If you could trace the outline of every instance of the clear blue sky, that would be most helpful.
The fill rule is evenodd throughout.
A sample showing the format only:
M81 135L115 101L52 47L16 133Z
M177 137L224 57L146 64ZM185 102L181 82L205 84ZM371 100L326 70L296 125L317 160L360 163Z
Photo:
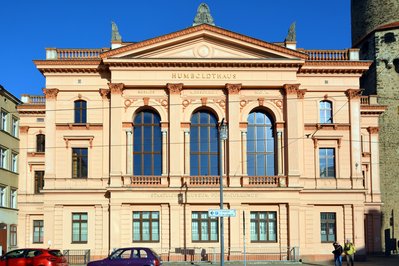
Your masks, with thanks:
M42 94L41 90L45 85L45 80L31 60L45 59L45 47L66 48L93 48L110 47L111 31L111 20L116 22L123 40L136 42L190 27L200 3L205 2L209 6L216 25L225 29L270 42L283 42L291 22L296 21L297 46L306 49L342 49L349 48L351 44L350 31L350 0L202 0L62 0L1 0L0 11L1 57L0 84L20 99L20 94Z

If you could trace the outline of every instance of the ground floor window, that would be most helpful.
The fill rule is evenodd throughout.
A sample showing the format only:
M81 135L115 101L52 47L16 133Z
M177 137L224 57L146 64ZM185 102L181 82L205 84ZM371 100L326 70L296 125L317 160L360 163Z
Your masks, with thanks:
M336 213L330 212L321 212L320 216L321 224L321 242L332 242L336 241Z
M44 223L43 220L34 220L33 223L33 243L43 243L43 227Z
M250 215L251 221L250 219L250 224L251 242L277 242L277 213L272 211L271 212L265 211L260 211L256 212L251 212Z
M17 226L15 225L10 225L10 246L14 247L17 246Z
M88 237L88 217L87 213L72 213L72 243L87 243Z
M218 240L218 219L213 217L209 217L208 212L192 212L192 241L195 242L217 242Z
M159 223L160 225L159 216L159 211L133 211L133 241L150 242L159 242Z

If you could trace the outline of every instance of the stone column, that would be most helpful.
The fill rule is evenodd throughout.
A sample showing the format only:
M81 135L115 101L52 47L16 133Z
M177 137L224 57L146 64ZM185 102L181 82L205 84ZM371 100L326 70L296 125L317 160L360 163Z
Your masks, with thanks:
M162 176L166 176L167 174L167 164L168 160L167 159L167 132L166 130L162 130Z
M240 168L240 160L243 159L239 157L241 145L239 141L241 139L240 132L239 124L240 110L240 100L239 102L240 90L243 84L226 84L226 88L228 93L227 112L226 111L227 116L226 119L228 122L228 138L226 143L229 143L225 147L225 155L228 156L228 166L226 163L226 158L225 161L226 173L229 178L230 187L241 187L241 176L242 172ZM227 152L227 146L228 148L228 155Z
M181 100L180 93L183 88L183 83L176 84L172 84L168 83L167 87L169 94L169 137L170 137L169 141L170 167L169 171L170 181L170 187L180 187L181 185L182 167L183 169L182 160L182 152L183 134L181 134L181 117L180 115L182 111L181 108Z
M111 112L110 119L111 117L110 126L111 131L110 134L110 180L111 178L110 185L118 187L122 185L121 179L122 171L122 158L121 158L123 154L122 149L122 140L121 135L123 131L122 126L122 108L120 108L121 104L121 98L123 91L124 87L124 83L108 83L110 89L111 95L110 114Z
M243 175L247 176L247 131L241 131L241 135L242 149L241 147L242 153L242 175L245 176Z
M377 127L369 127L368 130L369 134L370 152L371 156L370 167L370 178L371 182L370 187L371 192L372 202L381 202L380 178L379 164L380 160L379 157L379 136L378 131L379 133L379 128ZM359 168L361 168L360 165Z
M42 90L46 97L46 115L45 124L46 132L45 163L45 178L56 178L56 149L52 148L56 146L56 119L57 101L57 97L59 90L57 89L49 89L47 88Z
M303 156L297 156L303 152L303 138L304 134L303 111L303 100L306 90L300 90L299 88L300 84L284 84L284 91L285 95L284 100L284 111L287 118L286 125L287 130L286 135L287 138L284 143L285 149L286 154L287 152L288 178L288 187L299 187L299 179L301 172L303 164ZM297 141L288 141L291 139L295 139Z
M130 128L125 131L126 133L126 145L127 143L126 150L126 159L127 157L126 164L126 174L129 175L133 175L133 138L132 129Z
M278 131L277 132L277 157L278 163L277 161L278 169L278 176L282 176L283 174L283 158L282 143L283 135L281 130L280 130Z
M110 121L110 115L109 115L111 111L110 106L110 90L108 89L99 89L99 92L102 99L102 113L103 119L102 117L103 122L102 141L105 145L103 145L102 150L102 154L106 156L102 156L102 174L103 178L109 178L110 169L109 168L109 155L110 157L109 149L110 139L109 135Z
M346 93L349 102L350 122L350 140L351 138L350 147L350 153L351 155L350 160L350 164L352 183L352 188L359 189L363 188L362 180L361 165L361 140L360 109L360 90L356 89L350 89L346 91Z

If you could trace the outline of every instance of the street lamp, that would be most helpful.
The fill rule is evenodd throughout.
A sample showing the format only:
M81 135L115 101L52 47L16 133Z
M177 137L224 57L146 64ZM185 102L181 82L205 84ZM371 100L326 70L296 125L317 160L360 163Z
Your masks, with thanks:
M223 166L223 158L222 154L223 142L224 141L228 138L228 131L227 126L224 122L224 118L223 118L219 126L219 159L220 187L220 209L223 210L223 170L222 172ZM220 266L224 266L224 219L221 215L220 220Z

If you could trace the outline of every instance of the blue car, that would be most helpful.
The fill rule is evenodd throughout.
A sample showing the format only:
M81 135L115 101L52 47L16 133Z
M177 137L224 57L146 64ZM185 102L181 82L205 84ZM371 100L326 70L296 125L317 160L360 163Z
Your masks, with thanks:
M118 266L122 265L137 266L162 266L162 261L160 257L156 252L149 248L139 247L128 247L126 248L121 248L116 250L108 257L102 260L95 261L87 263L87 266Z

